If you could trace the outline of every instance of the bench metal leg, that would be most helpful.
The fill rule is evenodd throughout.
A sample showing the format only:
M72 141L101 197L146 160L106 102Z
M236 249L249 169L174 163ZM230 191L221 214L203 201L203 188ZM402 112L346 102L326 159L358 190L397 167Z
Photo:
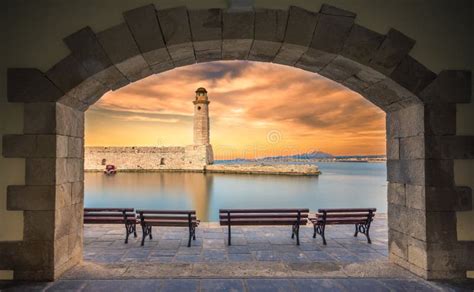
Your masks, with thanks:
M144 246L144 243L147 236L149 236L150 240L152 239L152 226L142 225L142 235L143 233L142 239L141 246Z
M313 234L313 238L316 238L317 233L316 230L316 226L318 225L314 224L313 223L313 227L314 231Z
M189 232L188 247L192 246L191 245L191 239L195 240L196 236L195 238L195 227L193 226L189 228Z
M129 235L133 233L135 237L137 237L136 232L136 224L125 223L126 236L125 240L125 244L129 243L128 242Z
M358 224L355 224L355 232L354 237L357 237L358 233Z
M231 243L231 226L232 225L228 224L228 244L230 247Z
M358 224L358 232L364 234L366 236L367 240L368 243L371 244L371 241L369 233L370 227L370 222L366 224Z
M291 237L293 240L296 234L297 244L298 245L300 245L299 236L299 224L294 224L292 228L292 235Z
M323 244L326 245L327 245L325 237L325 226L324 224L318 225L320 224L315 224L314 226L314 230L315 232L313 237L315 238L316 237L316 233L320 235L322 235L321 236L323 240Z

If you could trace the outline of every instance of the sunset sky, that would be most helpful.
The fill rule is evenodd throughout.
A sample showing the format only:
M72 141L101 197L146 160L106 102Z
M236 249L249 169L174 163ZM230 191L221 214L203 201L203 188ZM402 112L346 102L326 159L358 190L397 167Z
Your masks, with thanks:
M385 154L385 113L358 94L317 74L281 65L255 62L231 61L221 61L183 67L152 76L105 95L86 112L86 146L182 146L192 144L192 122L194 91L201 86L207 89L210 101L211 141L216 159L248 158L309 152L317 150L337 155L368 154Z

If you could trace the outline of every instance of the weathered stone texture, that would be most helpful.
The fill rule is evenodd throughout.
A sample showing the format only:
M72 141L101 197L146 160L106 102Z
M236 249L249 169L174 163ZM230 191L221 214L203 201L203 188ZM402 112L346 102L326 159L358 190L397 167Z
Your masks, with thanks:
M412 93L406 89L402 87L392 80L387 78L375 84L364 90L364 96L369 100L382 109L386 111L390 111L399 110L403 108L413 106L411 105L421 104L421 101Z
M50 228L55 225L55 220L54 211L33 211L26 210L24 213L24 241L46 241L54 239L54 229Z
M192 64L196 62L192 41L191 32L189 24L188 13L186 7L182 6L181 7L159 10L157 12L159 22L168 51L175 66L183 66Z
M400 159L400 139L394 138L392 139L387 139L386 147L387 151L386 152L387 159L392 160L396 160Z
M324 76L332 80L342 83L352 76L357 75L361 71L365 69L362 65L351 60L341 56L336 56L331 62L324 66L322 70L318 72Z
M432 103L469 103L472 95L471 90L472 90L471 81L471 71L453 70L445 70L440 72L436 79L423 90L420 95L424 102L429 104Z
M429 159L424 162L426 162L426 169L425 167L426 175L426 179L425 183L427 186L431 186L454 187L454 160L443 160Z
M387 191L388 197L388 203L404 206L406 205L406 197L405 184L401 183L395 183L389 182Z
M54 210L56 203L55 197L56 197L55 191L55 187L51 186L22 186L8 186L7 191L7 210Z
M398 31L394 29L390 29L386 37L378 49L374 57L370 62L370 65L377 70L389 76L397 66L409 52L413 48L415 41Z
M153 70L156 73L163 72L161 70L174 68L172 62L167 50L158 21L155 6L151 4L124 12L124 18L143 56L143 57Z
M145 60L141 54L129 29L127 24L123 23L98 33L97 37L101 45L111 60L117 68L129 81L133 82L144 78L152 74L147 62Z
M223 32L222 55L222 59L247 59L254 37L254 29L255 15L254 11L225 11L223 15Z
M368 65L370 61L374 56L381 44L384 38L384 36L378 33L356 24L354 24L344 44L341 54L362 64Z
M411 137L401 138L400 141L400 159L422 159L426 157L425 154L425 137L423 136L413 136Z
M193 42L196 58L198 62L213 61L222 59L222 9L207 9L205 10L192 10L188 11Z
M407 55L392 73L390 76L393 80L399 84L417 95L436 78L436 74L431 71L424 66L412 57Z
M319 72L329 63L337 56L337 55L328 53L310 48L300 56L299 59L295 59L298 54L291 50L287 52L293 54L291 58L286 58L285 60L295 60L298 62L294 66L301 69L312 72ZM287 48L287 46L281 49L279 53L279 57L282 57L284 52L283 50Z
M338 53L342 50L345 41L348 36L354 21L356 14L327 5L323 5L319 14L317 23L312 40L311 45L312 48L330 53Z
M85 110L92 103L91 100L96 100L109 90L99 82L90 76L90 75L78 61L71 55L69 55L56 64L46 72L47 77L54 82L56 86L66 93L66 96L62 98L59 102L71 106L80 110Z
M442 159L474 159L474 136L427 136L426 139L426 154L427 158Z
M437 103L435 104L429 104L425 105L424 114L425 119L424 125L425 131L427 135L456 135L456 104L451 104Z
M114 67L111 61L98 41L94 33L90 27L86 27L64 38L64 41L71 51L74 56L94 78L112 90L117 89L129 83L124 76Z
M52 83L40 70L32 68L9 68L7 72L7 96L9 102L43 102L56 101L63 96L63 92Z
M317 22L317 13L312 12L295 6L291 6L288 13L288 20L284 42L280 50L274 60L274 62L286 65L294 65L310 45Z
M48 135L5 135L3 139L3 157L20 157L24 158L29 157L45 158L50 157L65 157L68 155L67 150L67 138L64 140L64 136Z
M283 10L261 9L257 9L255 12L255 36L249 56L249 60L262 61L272 61L278 52L284 40L288 17L288 12Z

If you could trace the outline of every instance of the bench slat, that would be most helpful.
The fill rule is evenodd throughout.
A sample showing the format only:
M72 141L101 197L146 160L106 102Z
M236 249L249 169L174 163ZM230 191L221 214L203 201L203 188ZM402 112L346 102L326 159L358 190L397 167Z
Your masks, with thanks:
M318 212L321 213L325 212L327 213L346 212L368 212L370 211L375 212L376 210L376 208L336 208L332 209L318 209Z
M112 224L113 223L125 223L125 221L123 218L113 217L86 217L88 218L84 218L84 223L104 223L104 224L108 223ZM128 218L127 221L132 223L137 222L135 218Z
M297 213L298 211L301 213L309 213L309 209L305 208L302 209L221 209L220 208L219 213Z
M137 210L136 213L150 214L196 214L196 211L194 210Z
M231 218L231 225L292 225L296 223L296 220L278 219L254 219L250 220L246 219L238 219L232 220ZM225 220L220 220L220 224L223 225L227 226L229 221ZM304 220L300 220L300 225L305 225L307 224L307 220L305 218Z
M97 213L93 212L95 213L84 213L84 217L122 217L123 219L124 215L123 213L113 213L107 212L101 213ZM126 213L125 215L128 217L135 217L135 213Z
M184 221L188 221L188 216L167 216L153 215L149 215L145 214L142 216L146 219L145 220L167 220ZM192 220L196 220L196 216L192 214L191 219Z
M369 213L355 213L351 214L345 213L328 213L330 214L326 214L326 218L351 218L355 217L362 218L367 218L369 217ZM322 218L325 216L322 214L316 213L317 218ZM374 215L373 213L371 217L374 217L375 213Z
M231 213L230 216L231 220L236 219L250 219L255 218L253 219L266 218L279 218L296 219L297 214L264 214L260 213L254 214L235 214ZM220 214L220 219L224 219L227 220L228 216L227 217L227 213L223 214ZM300 217L301 218L306 218L308 217L308 213L302 213Z
M102 211L123 212L124 209L127 212L134 212L134 208L84 208L84 211L87 212L100 212Z

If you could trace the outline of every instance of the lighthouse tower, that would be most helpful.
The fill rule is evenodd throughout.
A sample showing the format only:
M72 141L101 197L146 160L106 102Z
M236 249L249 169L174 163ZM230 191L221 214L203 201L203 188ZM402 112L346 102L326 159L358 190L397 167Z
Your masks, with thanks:
M206 88L201 87L196 90L195 100L193 101L194 107L194 125L193 132L194 134L193 139L194 145L210 145L210 137L209 114L209 109L208 109L210 101L209 102Z

